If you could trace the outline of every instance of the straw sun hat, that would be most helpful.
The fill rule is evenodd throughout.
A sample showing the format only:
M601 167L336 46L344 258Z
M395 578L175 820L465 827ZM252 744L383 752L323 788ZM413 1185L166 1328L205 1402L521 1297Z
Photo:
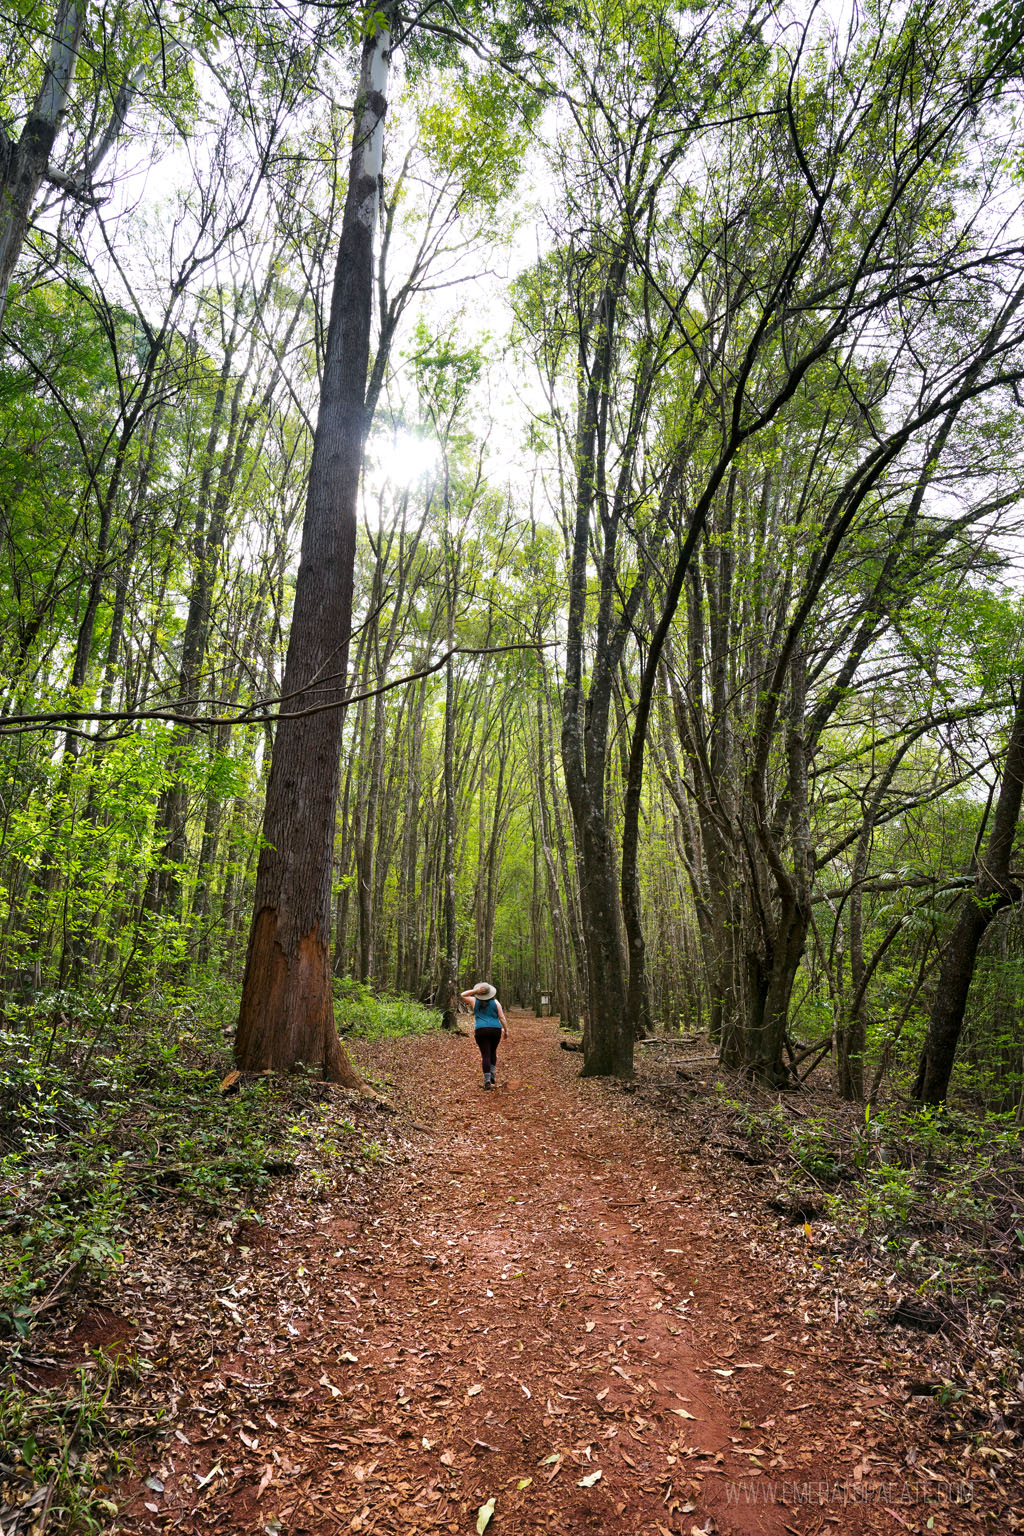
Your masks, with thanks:
M478 982L471 990L482 1000L490 1000L496 996L496 988L491 984L484 982Z

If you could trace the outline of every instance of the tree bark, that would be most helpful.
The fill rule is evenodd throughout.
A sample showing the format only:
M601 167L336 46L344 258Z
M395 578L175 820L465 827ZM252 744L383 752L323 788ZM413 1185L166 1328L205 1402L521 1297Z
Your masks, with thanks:
M11 277L26 238L33 202L49 167L49 157L65 115L78 58L84 22L84 7L75 0L59 0L53 27L53 39L43 79L17 142L11 142L0 127L0 322L2 326Z
M445 668L445 716L443 778L444 782L443 943L441 986L442 1028L455 1029L458 989L457 923L455 879L455 847L456 841L454 775L454 688L453 661L450 655ZM449 629L449 650L453 643L453 631Z
M1024 683L1022 679L1015 701L1015 709L990 836L972 889L962 907L946 946L913 1096L921 1102L939 1104L945 1101L958 1047L978 951L984 933L999 910L1020 895L1016 884L1010 880L1011 857L1024 789Z
M376 26L377 6L369 7L355 115L352 155L325 353L320 409L314 439L300 560L283 687L285 715L278 722L269 772L264 827L235 1050L237 1064L245 1070L282 1069L303 1060L318 1062L330 1079L356 1087L360 1081L338 1038L333 1011L329 944L331 877L354 573L358 495L365 431L365 400L373 291L373 243L379 197L387 82L395 6L384 7L388 26Z
M426 678L410 690L409 710L408 749L399 880L397 949L395 973L397 987L412 994L418 993L422 980L420 969L420 925L417 897L417 855L419 826L420 768L422 754L424 705L426 696Z
M606 810L605 779L612 680L624 644L624 624L615 624L613 605L616 589L615 551L621 507L605 518L597 633L589 692L585 694L583 650L588 595L588 562L591 545L591 517L604 485L603 445L613 364L616 317L625 277L625 261L618 255L612 261L593 323L594 336L581 335L579 346L580 377L588 380L579 402L574 526L572 533L565 681L562 696L562 764L575 829L583 937L587 955L588 1015L584 1041L584 1075L633 1076L633 1035L627 1013L628 959L619 904L616 852Z

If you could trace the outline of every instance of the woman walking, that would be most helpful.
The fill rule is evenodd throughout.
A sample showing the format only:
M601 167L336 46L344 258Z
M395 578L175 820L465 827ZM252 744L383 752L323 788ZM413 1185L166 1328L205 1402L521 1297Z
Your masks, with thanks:
M495 1087L496 1058L498 1046L503 1035L508 1033L507 1022L501 1005L496 996L496 988L488 983L482 982L460 995L463 1001L473 1003L475 1019L475 1039L481 1053L485 1090Z

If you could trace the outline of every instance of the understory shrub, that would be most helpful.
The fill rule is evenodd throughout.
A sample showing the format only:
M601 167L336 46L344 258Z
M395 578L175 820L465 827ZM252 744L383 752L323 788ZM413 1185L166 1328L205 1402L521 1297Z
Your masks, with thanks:
M335 978L334 987L335 1009L339 1032L349 1038L375 1040L430 1033L441 1026L441 1013L411 998L388 993L376 993L367 985L352 978Z
M88 1364L57 1384L42 1386L22 1370L49 1324L70 1321L85 1303L109 1299L116 1273L174 1201L187 1221L231 1226L233 1218L255 1214L274 1175L292 1167L301 1147L307 1186L330 1190L347 1169L379 1161L382 1147L329 1105L317 1073L300 1070L286 1078L257 1078L238 1094L222 1096L219 1086L228 1068L238 992L221 980L150 996L144 1009L116 1006L64 990L9 1004L0 1020L0 1481L14 1477L25 1499L46 1498L50 1528L83 1534L106 1529L113 1511L108 1485L123 1455L121 1421L113 1401L148 1364L127 1350L112 1358L91 1349ZM356 1033L368 1038L433 1029L438 1016L412 1002L359 995Z

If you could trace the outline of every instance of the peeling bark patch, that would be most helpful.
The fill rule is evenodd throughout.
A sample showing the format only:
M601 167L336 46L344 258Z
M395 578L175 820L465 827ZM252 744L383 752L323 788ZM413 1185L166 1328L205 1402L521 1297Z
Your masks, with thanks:
M329 1079L350 1087L361 1087L361 1079L349 1063L337 1035L334 1019L329 945L320 937L319 923L299 938L290 955L279 941L279 912L271 907L264 907L254 920L247 971L251 982L243 995L235 1057L242 1071L284 1070L303 1060L321 1066Z

